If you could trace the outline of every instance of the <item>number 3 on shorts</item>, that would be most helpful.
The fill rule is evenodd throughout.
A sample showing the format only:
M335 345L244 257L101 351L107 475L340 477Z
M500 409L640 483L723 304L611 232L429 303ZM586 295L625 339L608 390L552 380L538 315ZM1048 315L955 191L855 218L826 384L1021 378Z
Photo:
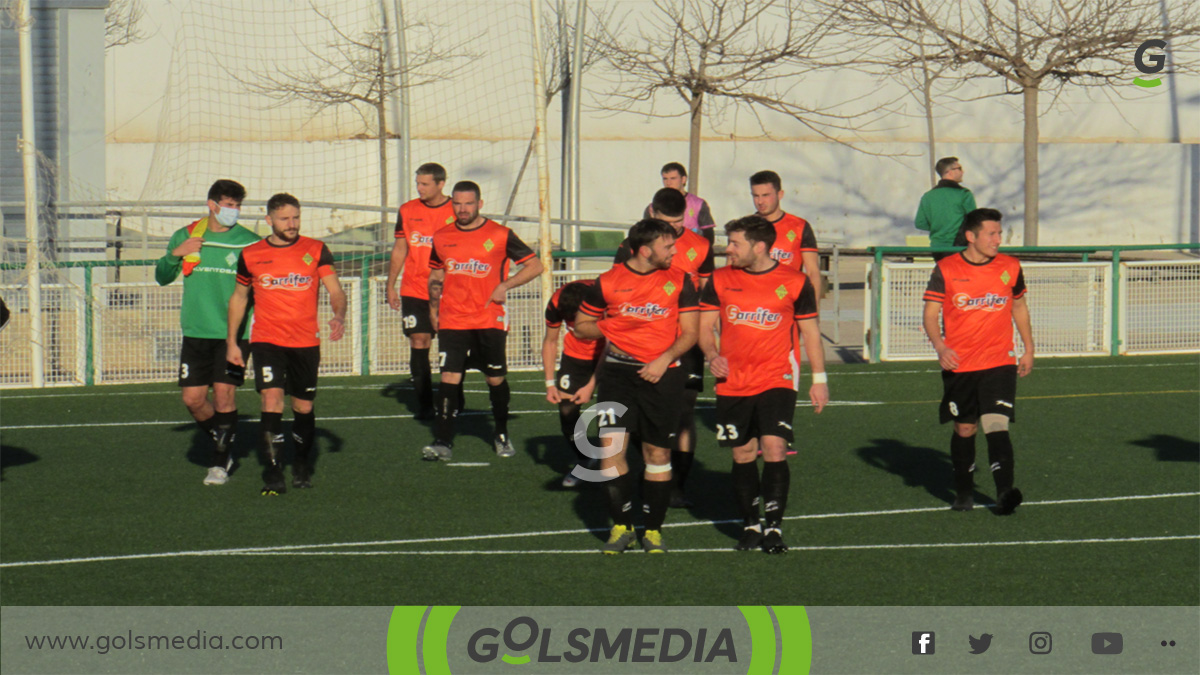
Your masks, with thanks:
M180 379L186 380L189 376L189 364L185 363L180 363Z

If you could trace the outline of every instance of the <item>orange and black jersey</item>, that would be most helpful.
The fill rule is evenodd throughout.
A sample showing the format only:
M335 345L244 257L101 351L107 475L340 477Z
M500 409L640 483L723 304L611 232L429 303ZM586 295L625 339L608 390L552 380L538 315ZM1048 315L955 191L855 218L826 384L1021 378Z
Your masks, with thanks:
M559 328L565 321L567 329L563 344L563 354L575 358L587 361L594 360L599 357L604 345L604 340L589 340L578 338L574 333L574 318L566 319L562 314L559 304L562 288L558 288L552 296L545 309L545 321L548 328ZM595 279L586 279L573 282L590 288L595 284Z
M300 235L296 241L288 245L278 246L264 239L243 249L238 260L237 283L250 287L255 310L250 333L251 343L268 343L283 347L311 347L319 345L318 304L320 280L333 273L333 256L323 242Z
M536 255L511 229L486 219L481 226L471 230L463 230L456 225L439 230L435 235L428 265L433 269L445 269L445 277L439 313L439 329L461 330L495 328L508 330L505 306L490 302L490 297L498 285L508 278L509 261L522 265Z
M676 236L676 252L671 261L671 266L681 268L690 275L694 284L698 287L700 278L709 278L714 270L714 255L711 243L704 237L690 230L685 229L682 234ZM614 265L618 265L627 261L632 257L632 252L627 238L618 247L614 260Z
M408 247L400 284L400 295L424 300L428 300L429 258L434 235L438 230L454 224L455 216L450 198L447 197L439 206L429 206L419 199L411 200L400 207L394 233L396 239L405 239Z
M794 215L785 213L780 219L772 223L776 231L776 239L769 252L769 256L775 260L789 266L798 271L802 270L803 262L801 254L805 252L817 252L817 242L811 225L805 220Z
M623 263L600 275L581 304L580 311L601 319L598 323L599 329L612 345L642 363L648 363L659 357L673 345L679 333L679 317L681 313L698 310L697 293L688 273L677 267L640 274Z
M807 276L785 265L777 263L769 270L757 273L729 266L716 269L709 283L700 293L700 307L702 312L719 311L720 355L729 360L729 376L716 382L716 394L723 396L750 396L775 388L798 389L799 366L795 356L795 321L817 318L819 312L814 289Z
M1022 269L1017 259L1002 253L984 263L971 263L960 252L943 258L934 269L924 295L924 301L941 303L946 345L957 353L960 366L953 372L968 372L1016 364L1012 307L1013 301L1024 296L1027 291Z

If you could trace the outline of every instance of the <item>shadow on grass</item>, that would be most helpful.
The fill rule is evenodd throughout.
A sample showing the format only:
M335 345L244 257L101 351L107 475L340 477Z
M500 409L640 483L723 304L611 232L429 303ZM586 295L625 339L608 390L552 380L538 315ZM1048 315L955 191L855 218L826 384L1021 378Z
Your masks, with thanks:
M1156 434L1149 437L1132 442L1134 445L1151 449L1155 451L1156 457L1159 461L1182 462L1200 462L1200 443L1175 436L1163 434Z
M232 453L234 465L228 475L233 476L244 466L246 460L253 456L259 468L266 467L267 463L261 439L261 425L259 421L245 416L239 416ZM202 431L193 423L175 426L174 431L191 431L191 440L186 456L191 463L206 468L212 466L214 449L212 437ZM318 473L318 466L321 455L325 453L337 453L343 450L345 443L342 437L321 426L321 420L318 414L312 454L309 459L311 474L315 477ZM284 456L286 465L292 465L294 458L294 441L292 437L292 421L285 418L282 429L284 436Z
M19 466L29 464L38 461L39 457L26 449L14 446L6 445L0 445L0 481L5 480L7 471L11 467Z
M871 446L857 448L856 452L866 464L889 472L902 478L906 486L923 488L933 497L949 504L953 502L953 471L948 453L927 447L918 447L893 439L871 439Z

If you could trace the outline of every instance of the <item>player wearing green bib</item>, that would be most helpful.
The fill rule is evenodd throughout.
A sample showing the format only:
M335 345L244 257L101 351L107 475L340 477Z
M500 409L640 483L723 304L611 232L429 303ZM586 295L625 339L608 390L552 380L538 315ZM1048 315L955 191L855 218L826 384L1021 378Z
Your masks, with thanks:
M184 404L202 430L213 438L215 447L213 461L204 480L204 485L218 485L226 483L233 461L231 451L235 437L237 416L235 395L244 378L226 371L226 346L228 302L236 286L237 261L242 248L259 241L260 237L236 222L246 193L243 186L232 180L218 180L210 187L207 204L209 215L173 233L167 248L168 253L157 261L156 281L165 287L183 274L183 294L181 317L183 337L178 378ZM243 330L242 353L248 352L248 331ZM208 396L210 386L213 392L211 402Z

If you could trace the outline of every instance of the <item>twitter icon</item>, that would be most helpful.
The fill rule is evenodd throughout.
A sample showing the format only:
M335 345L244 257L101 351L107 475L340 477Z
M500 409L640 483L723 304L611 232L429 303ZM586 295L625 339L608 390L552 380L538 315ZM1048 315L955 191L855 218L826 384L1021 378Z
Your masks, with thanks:
M985 633L978 638L969 635L970 651L971 654L981 654L987 651L990 646L993 635Z

